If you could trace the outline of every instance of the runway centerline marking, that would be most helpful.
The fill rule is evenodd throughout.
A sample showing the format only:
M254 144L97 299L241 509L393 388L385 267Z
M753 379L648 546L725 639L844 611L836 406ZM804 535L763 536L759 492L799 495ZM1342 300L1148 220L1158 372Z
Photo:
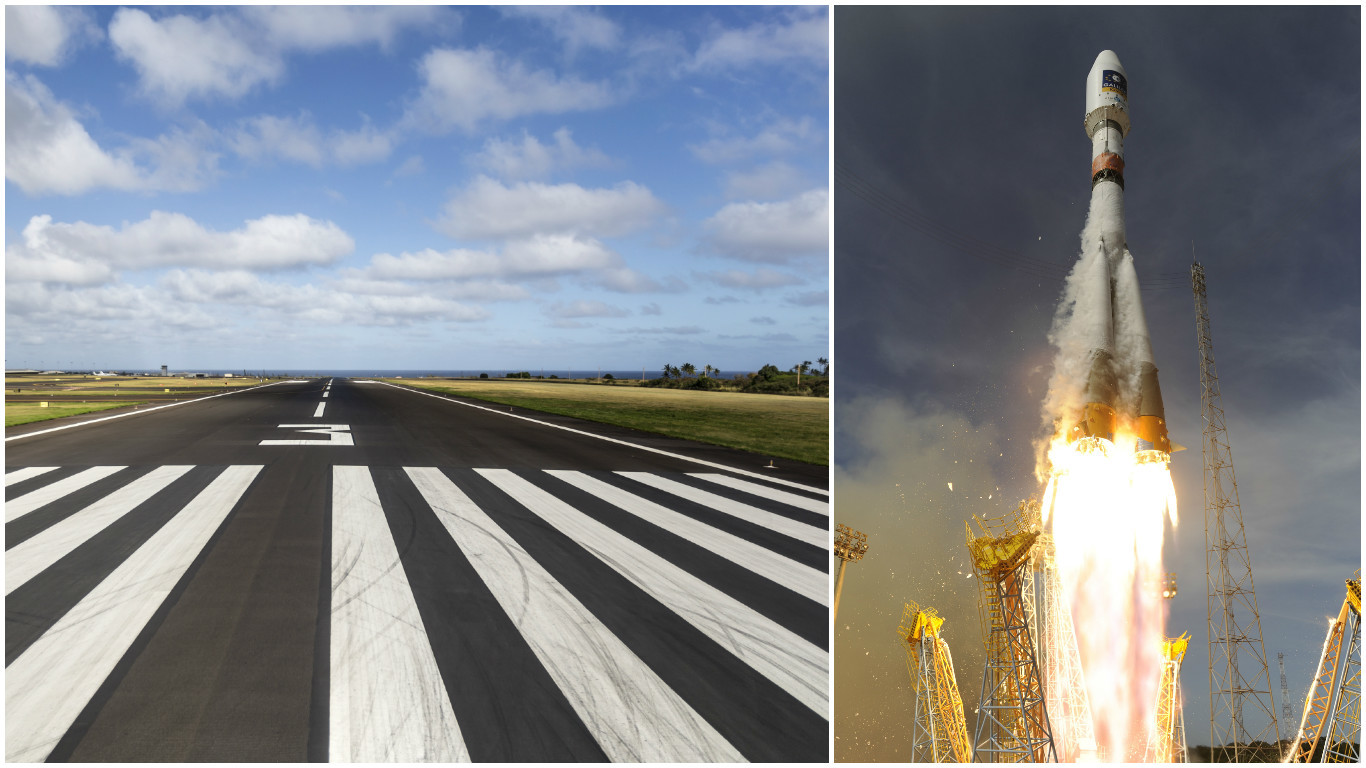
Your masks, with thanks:
M456 400L432 393L400 386L387 382L377 381L371 383L378 383L398 389L435 398L450 403L480 410L505 417L523 420L549 427L670 457L766 481L821 494L830 495L828 490L725 465L627 441L523 416Z
M313 416L315 418L319 418L323 415L326 404L325 402L320 402L317 407Z
M290 440L278 439L260 441L259 446L293 446L297 445L312 446L349 446L354 445L353 438L349 430L349 425L299 424L280 424L279 429L294 429L299 432L323 434L329 436L328 440L310 440L294 439Z

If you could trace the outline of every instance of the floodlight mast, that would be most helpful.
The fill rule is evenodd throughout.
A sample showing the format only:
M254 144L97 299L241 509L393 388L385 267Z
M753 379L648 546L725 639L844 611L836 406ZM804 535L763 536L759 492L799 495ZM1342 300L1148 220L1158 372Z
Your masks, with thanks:
M844 577L845 566L848 562L861 560L866 553L868 548L867 537L864 533L854 530L843 524L837 524L834 545L834 554L840 559L832 611L832 621L837 619L838 610Z

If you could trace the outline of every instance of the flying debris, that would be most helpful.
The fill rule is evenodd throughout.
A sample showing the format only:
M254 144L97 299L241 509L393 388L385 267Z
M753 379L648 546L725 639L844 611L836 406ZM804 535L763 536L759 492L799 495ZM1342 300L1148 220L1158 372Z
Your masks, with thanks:
M1113 445L1117 432L1137 435L1136 461L1169 464L1172 447L1168 437L1163 404L1132 256L1127 249L1123 203L1125 165L1123 143L1130 127L1127 76L1115 52L1101 51L1087 77L1085 130L1092 143L1091 184L1091 221L1082 239L1099 241L1086 244L1087 258L1075 307L1078 319L1085 318L1090 355L1083 406L1068 434L1068 443L1082 441L1102 449L1101 439Z

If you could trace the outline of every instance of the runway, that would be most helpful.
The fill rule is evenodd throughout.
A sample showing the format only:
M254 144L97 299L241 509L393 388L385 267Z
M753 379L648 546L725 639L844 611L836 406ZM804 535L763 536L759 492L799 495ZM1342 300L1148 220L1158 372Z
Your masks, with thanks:
M321 379L280 383L68 428L39 423L6 431L6 759L13 761L828 761L829 510L825 468L779 461L776 469L751 454L517 409L441 398L380 382Z

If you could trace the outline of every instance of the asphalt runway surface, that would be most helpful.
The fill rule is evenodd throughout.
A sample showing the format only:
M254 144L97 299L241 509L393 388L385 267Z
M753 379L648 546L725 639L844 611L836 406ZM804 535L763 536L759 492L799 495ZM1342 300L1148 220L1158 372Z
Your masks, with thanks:
M10 428L6 437L6 759L10 761L828 761L829 734L829 517L826 469L714 447L524 410L447 398L365 380L320 379L280 383L116 418L95 413L80 426L55 430L53 421Z

